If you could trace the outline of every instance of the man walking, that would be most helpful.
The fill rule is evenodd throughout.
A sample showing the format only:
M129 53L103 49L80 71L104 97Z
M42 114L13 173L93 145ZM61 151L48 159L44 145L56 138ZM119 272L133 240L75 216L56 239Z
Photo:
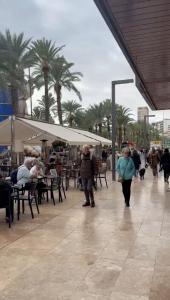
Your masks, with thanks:
M84 207L88 206L95 207L94 195L93 190L93 185L95 172L96 164L96 160L94 156L90 151L90 147L89 145L85 145L83 148L83 153L81 159L80 175L82 180L82 183L85 195L85 203L83 204L83 208Z

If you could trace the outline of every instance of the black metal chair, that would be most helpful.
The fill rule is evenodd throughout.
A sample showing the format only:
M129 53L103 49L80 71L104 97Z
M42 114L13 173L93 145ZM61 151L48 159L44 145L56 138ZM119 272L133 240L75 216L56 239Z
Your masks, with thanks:
M60 186L63 192L65 198L66 200L66 194L64 184L64 177L62 171L59 176L57 173L57 170L55 169L51 169L50 172L51 175L54 180L54 184L56 179L57 182L58 179L59 177L60 179ZM57 186L58 186L58 182L59 183L58 181L56 185Z
M100 167L99 167L98 171L96 175L96 185L97 187L97 182L99 178L100 185L102 188L102 179L104 179L106 184L107 189L108 187L107 179L106 175L107 171L107 167L108 166L104 165Z
M64 196L65 200L66 198L66 190L64 186L64 179L61 175L60 179L61 177L61 186Z
M8 220L9 225L9 229L11 227L11 223L13 220L13 199L12 201L10 190L6 189L2 189L1 191L0 189L0 209L5 208L6 210L6 216Z
M62 171L63 185L64 188L64 180L65 182L65 190L67 191L69 188L70 180L71 168L72 167L68 166Z
M63 202L62 193L61 194L62 181L61 177L57 176L57 177L52 176L48 176L46 179L46 187L44 187L39 190L41 194L46 194L46 198L48 203L49 201L49 193L50 191L51 198L53 202L54 206L56 204L55 201L54 194L54 190L58 190L59 194L59 202ZM50 178L50 185L48 185L48 181Z
M22 202L22 212L24 215L25 209L25 201L27 201L29 205L30 210L32 218L34 218L34 215L32 207L32 204L35 200L35 204L37 209L37 211L39 215L39 210L37 196L37 191L36 189L37 183L31 182L27 184L26 183L25 187L21 188L17 187L18 186L14 187L14 200L17 200L18 204L17 215L18 221L20 217L20 202Z
M65 188L64 187L62 184L62 180L61 176L58 176L51 179L51 181L52 191L55 192L53 191L58 190L59 198L59 202L63 202L62 194L61 192L61 188Z

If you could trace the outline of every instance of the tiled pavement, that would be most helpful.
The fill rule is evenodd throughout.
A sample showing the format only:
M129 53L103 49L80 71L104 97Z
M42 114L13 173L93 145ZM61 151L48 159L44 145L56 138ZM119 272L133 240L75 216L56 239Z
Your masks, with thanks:
M133 181L131 209L124 208L120 184L110 182L108 190L104 187L95 194L97 204L96 208L82 208L83 193L70 189L67 194L67 200L55 207L51 204L43 204L40 208L40 214L32 221L28 209L26 214L22 216L20 222L16 221L10 230L4 222L4 215L2 211L0 217L0 300L150 300L170 300L170 193L167 192L162 177L154 181L149 173L144 181Z

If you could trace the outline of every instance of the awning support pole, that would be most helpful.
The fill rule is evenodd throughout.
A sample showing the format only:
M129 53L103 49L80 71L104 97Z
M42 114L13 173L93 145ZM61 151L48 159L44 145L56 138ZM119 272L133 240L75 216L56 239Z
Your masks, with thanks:
M116 114L115 110L116 112L115 101L115 85L113 81L112 84L112 180L115 181L116 179L115 162L115 150L116 134Z
M14 124L15 116L11 115L10 117L11 121L11 168L13 168L15 162L14 161L15 145L15 128Z

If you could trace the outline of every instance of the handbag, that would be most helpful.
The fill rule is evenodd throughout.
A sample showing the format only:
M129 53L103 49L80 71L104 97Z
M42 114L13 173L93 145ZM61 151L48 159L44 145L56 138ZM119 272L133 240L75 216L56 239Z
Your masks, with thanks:
M123 183L124 181L124 176L127 169L127 167L129 163L130 159L129 158L126 166L124 170L123 176L120 176L119 174L118 178L118 182Z
M119 175L118 178L118 182L121 183L124 181L123 177Z

